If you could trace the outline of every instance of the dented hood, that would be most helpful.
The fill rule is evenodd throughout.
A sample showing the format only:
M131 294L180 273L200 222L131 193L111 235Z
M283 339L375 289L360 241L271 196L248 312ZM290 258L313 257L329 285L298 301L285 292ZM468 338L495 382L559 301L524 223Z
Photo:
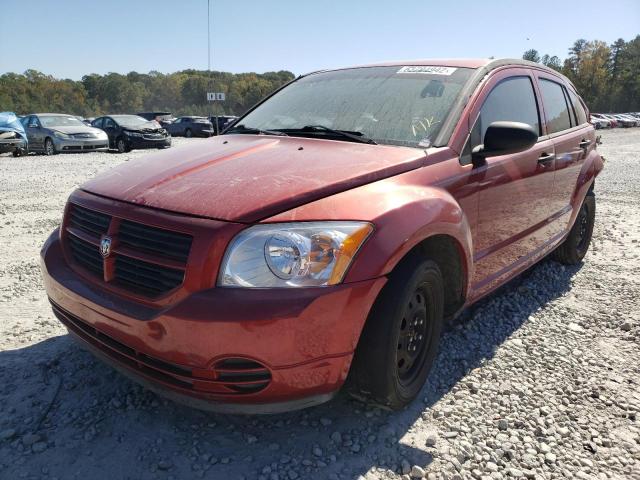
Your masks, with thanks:
M88 192L139 205L216 219L240 222L254 222L320 198L419 167L425 158L425 152L419 149L316 139L246 135L226 135L196 142L191 145L167 150L125 163L85 183L81 188Z

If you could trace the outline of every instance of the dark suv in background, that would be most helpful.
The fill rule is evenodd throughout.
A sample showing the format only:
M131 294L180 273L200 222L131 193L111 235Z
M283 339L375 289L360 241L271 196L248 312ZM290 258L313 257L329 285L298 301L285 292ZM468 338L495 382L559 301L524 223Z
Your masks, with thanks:
M166 130L173 136L183 136L189 138L194 136L209 137L213 135L214 131L212 123L205 117L191 116L183 116L176 119L171 123L165 125Z

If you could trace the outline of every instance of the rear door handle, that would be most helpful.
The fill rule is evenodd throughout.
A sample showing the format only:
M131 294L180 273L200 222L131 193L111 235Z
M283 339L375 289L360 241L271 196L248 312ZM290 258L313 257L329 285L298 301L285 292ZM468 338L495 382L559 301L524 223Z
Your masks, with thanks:
M586 139L583 139L579 144L580 147L583 148L587 148L591 143L591 141Z
M538 163L546 163L553 160L555 158L555 154L551 154L543 153L538 159Z

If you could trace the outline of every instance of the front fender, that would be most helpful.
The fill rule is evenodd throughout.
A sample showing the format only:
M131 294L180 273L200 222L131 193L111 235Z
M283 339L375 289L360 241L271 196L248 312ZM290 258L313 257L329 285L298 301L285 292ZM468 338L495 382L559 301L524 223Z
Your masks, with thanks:
M357 220L373 222L375 231L359 252L345 279L346 282L355 282L387 275L410 250L426 239L435 235L446 235L454 239L460 253L465 271L465 278L472 278L472 241L471 228L464 212L456 200L445 190L436 186L411 184L403 175L370 184L331 196L278 215L267 220L271 222L322 220Z

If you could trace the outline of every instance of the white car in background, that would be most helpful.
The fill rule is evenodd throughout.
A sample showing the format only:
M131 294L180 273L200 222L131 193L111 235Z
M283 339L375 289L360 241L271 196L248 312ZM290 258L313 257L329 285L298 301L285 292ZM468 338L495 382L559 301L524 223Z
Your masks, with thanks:
M597 129L602 129L611 128L611 121L601 117L598 117L594 115L590 115L590 123Z

